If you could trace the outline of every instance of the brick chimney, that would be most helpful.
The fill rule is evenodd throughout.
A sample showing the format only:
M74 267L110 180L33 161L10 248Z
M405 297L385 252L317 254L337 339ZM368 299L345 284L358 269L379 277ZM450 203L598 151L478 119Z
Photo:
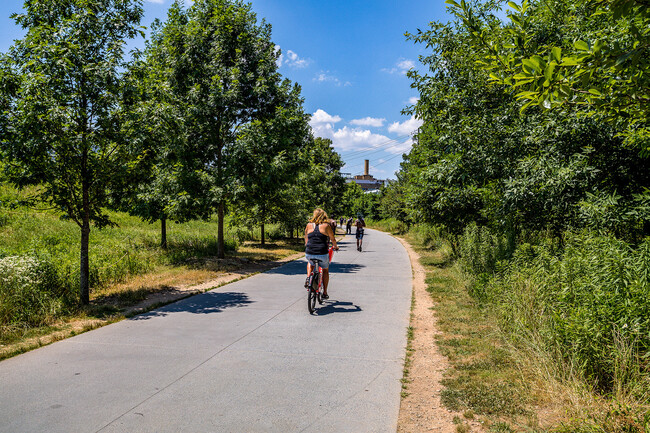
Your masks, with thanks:
M369 161L367 158L365 161L364 175L367 176L369 175Z

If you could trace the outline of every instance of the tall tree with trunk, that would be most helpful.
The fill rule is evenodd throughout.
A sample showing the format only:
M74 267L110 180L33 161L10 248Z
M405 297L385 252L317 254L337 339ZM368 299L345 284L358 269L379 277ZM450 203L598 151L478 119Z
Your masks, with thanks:
M285 80L280 89L284 102L277 106L275 116L266 122L256 121L243 128L228 156L229 168L234 171L233 178L234 189L233 202L234 212L239 218L260 226L261 232L261 244L265 245L265 224L271 222L279 222L285 219L282 196L287 188L298 179L297 173L304 168L304 160L299 157L300 153L311 141L310 129L308 124L309 116L302 111L302 100L299 86L292 86L289 80Z
M5 168L10 179L19 186L39 184L42 197L79 225L81 232L80 277L80 296L82 304L89 304L89 238L92 224L103 226L111 223L103 209L115 175L126 168L127 143L122 140L119 133L121 119L116 110L122 90L121 73L124 67L123 56L124 41L141 33L139 23L143 13L141 0L48 0L25 2L24 13L11 16L26 30L26 36L14 44L4 59L2 82L10 84L1 88L7 109L0 144L8 163Z
M221 259L225 255L224 234L225 203L231 192L232 174L227 165L227 156L240 128L254 120L269 118L275 114L276 95L280 80L276 63L278 54L271 38L271 27L263 21L258 23L250 5L236 0L196 0L187 10L177 1L171 6L167 21L153 35L152 44L172 100L182 114L183 130L183 148L179 153L180 176L195 176L205 187L188 191L178 206L199 201L218 212L218 255Z

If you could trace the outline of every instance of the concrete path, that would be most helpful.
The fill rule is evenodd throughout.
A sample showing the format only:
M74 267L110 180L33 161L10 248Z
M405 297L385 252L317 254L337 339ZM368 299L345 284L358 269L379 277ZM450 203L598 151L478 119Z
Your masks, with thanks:
M356 432L396 432L411 293L411 270L407 253L397 240L377 231L367 230L363 254L356 251L354 236L346 236L332 266L330 297L313 316L308 314L304 284L305 262L300 260L262 274L178 302L145 314L0 362L0 432Z

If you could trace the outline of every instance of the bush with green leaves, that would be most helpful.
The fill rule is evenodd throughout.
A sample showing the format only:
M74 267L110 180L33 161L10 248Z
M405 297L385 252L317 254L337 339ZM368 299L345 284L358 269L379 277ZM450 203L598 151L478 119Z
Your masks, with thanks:
M73 287L61 278L53 264L46 258L34 256L7 256L0 259L0 331L4 332L27 326L38 326L45 325L58 316L70 305L75 296Z
M514 249L514 236L499 235L492 232L489 228L472 223L466 227L464 232L459 241L460 263L461 268L470 275L474 275L479 276L483 274L491 274L497 269L497 262L510 258Z
M437 226L423 223L412 226L410 232L414 237L418 243L427 247L427 248L434 249L440 247L443 241L444 234L440 226Z
M484 283L482 289L483 299L499 312L502 325L515 339L541 342L549 352L559 355L562 361L575 366L592 383L596 383L601 390L609 391L641 374L650 373L647 360L650 356L650 237L635 248L617 238L586 233L566 235L564 250L554 250L551 245L535 246L525 244L519 247L510 263L494 278ZM637 374L631 374L629 366L636 366Z

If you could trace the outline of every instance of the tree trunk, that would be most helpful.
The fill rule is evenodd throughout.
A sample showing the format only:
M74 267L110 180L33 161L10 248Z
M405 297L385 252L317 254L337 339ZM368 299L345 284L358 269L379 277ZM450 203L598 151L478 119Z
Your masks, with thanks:
M161 248L166 249L167 249L167 232L166 217L163 216L161 219Z
M263 221L262 221L260 226L261 232L261 245L264 246L265 244L265 225Z
M224 198L222 195L219 199L218 212L218 234L217 257L222 259L225 258L224 224ZM216 122L219 124L219 141L217 147L217 182L220 187L225 188L223 176L223 156L222 152L224 145L221 135L221 121Z
M225 258L225 253L224 230L224 204L222 200L218 207L218 243L217 258Z
M81 243L80 266L80 300L82 305L89 305L89 241L90 227L88 219L84 216L83 225L81 231Z
M82 157L82 213L81 240L80 263L80 300L82 305L89 305L89 246L90 224L90 210L89 183L87 166L88 154L85 148Z

